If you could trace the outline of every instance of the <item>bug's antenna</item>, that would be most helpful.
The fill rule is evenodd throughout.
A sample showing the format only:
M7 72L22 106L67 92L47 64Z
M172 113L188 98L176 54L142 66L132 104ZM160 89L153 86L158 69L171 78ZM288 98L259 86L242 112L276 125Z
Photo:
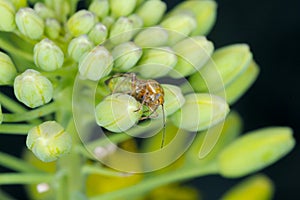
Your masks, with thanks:
M166 131L166 120L164 108L163 104L162 103L162 107L163 121L163 130L162 137L161 148L163 148L165 139Z

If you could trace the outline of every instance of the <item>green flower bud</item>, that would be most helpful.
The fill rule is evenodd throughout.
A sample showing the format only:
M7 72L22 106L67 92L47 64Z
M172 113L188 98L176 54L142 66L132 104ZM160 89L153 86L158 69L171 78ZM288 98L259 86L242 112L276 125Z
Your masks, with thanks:
M168 32L164 29L158 26L154 27L150 27L145 29L138 33L134 39L134 42L138 45L143 48L156 47L163 46L167 44L168 38Z
M195 18L191 15L185 13L181 13L179 14L173 15L167 18L161 22L161 26L167 30L168 32L168 44L171 45L175 44L176 43L181 40L190 35L190 34L196 27L196 22Z
M64 60L64 55L62 51L55 43L50 40L46 38L41 41L34 46L34 61L36 65L45 71L53 71L62 67Z
M97 20L96 16L91 12L86 10L81 10L77 12L70 17L67 23L67 26L71 34L76 37L83 34L87 34L93 27L96 24Z
M125 17L120 17L112 26L110 32L110 42L115 45L120 44L124 42L130 41L133 35L133 24L131 20Z
M108 15L109 11L109 4L108 0L93 0L88 9L90 11L94 13L95 13L95 15L101 19L103 19Z
M47 121L29 130L26 142L27 147L32 151L37 158L44 162L51 162L56 160L60 157L70 152L72 144L72 139L70 134L65 131L61 125L54 121Z
M140 109L140 103L131 96L126 94L119 93L115 93L107 97L103 100L96 106L95 113L97 124L113 132L121 132L125 131L129 129L137 123L140 119L142 115L142 109Z
M141 59L138 63L138 65L135 69L135 71L138 71L140 75L144 77L145 78L156 78L164 76L176 65L177 61L177 57L174 53L172 49L168 47L160 47L162 48L152 49L147 49L145 50Z
M253 61L252 61L249 66L244 73L243 73L235 80L225 88L226 100L229 104L232 104L236 102L249 88L254 82L256 79L259 73L259 68L255 62ZM215 94L221 96L222 96L223 91L220 91Z
M258 175L248 178L232 188L224 195L222 196L221 200L238 200L243 199L248 200L246 199L252 200L256 199L267 200L273 199L274 187L272 181L267 177L263 175Z
M17 73L16 69L12 61L9 56L4 53L0 52L0 85L3 85L12 84L15 77L16 77Z
M26 7L27 5L27 0L11 0L13 4L16 9L17 10L23 7Z
M1 104L0 105L0 124L2 124L3 118L3 116Z
M132 12L135 8L136 4L136 0L110 0L110 3L111 15L118 18L119 17L123 16L127 16L132 13Z
M135 66L139 59L141 58L142 54L143 53L141 48L136 45L132 42L125 42L127 43L123 43L115 47L112 51L112 55L114 59L114 68L119 71L125 72L132 68L134 66Z
M34 9L39 16L44 19L51 18L55 18L55 12L44 4L45 3L37 2L38 3L34 4Z
M171 119L175 125L186 130L191 131L199 131L207 129L215 125L224 120L229 111L229 108L226 102L220 97L208 94L197 94L193 93L185 96L186 101L182 108L172 115Z
M144 23L144 26L147 27L155 25L161 20L166 10L166 4L160 0L149 0L144 3L137 9L136 14L141 17Z
M164 90L164 105L165 115L168 116L172 115L174 113L184 105L185 101L185 99L180 88L174 85L166 84L161 84ZM157 111L156 111L161 118L162 116L162 111L161 109L157 109Z
M30 8L26 7L27 8L23 8L19 9L16 15L15 20L18 28L21 33L27 37L31 39L36 40L41 39L43 35L45 25L43 20L36 12L36 11Z
M59 22L56 19L52 18L47 18L45 22L45 33L49 38L53 39L57 39L59 36L61 30L61 26Z
M194 90L198 92L217 92L226 87L238 78L248 67L252 59L252 55L249 49L249 46L245 44L236 44L221 48L215 51L212 56L212 60L207 63L204 67L199 70L199 72L192 75L189 80ZM216 81L216 76L221 76L222 82Z
M94 47L93 42L90 41L87 35L82 35L73 39L69 42L68 50L68 54L76 61L78 62L80 60L81 56L88 52L89 51Z
M115 18L111 17L112 16L108 16L106 17L102 20L102 24L106 26L108 30L112 27L111 26L115 23Z
M203 1L195 0L193 1L185 1L180 4L174 8L174 9L171 13L171 15L174 14L186 12L191 12L191 14L195 16L197 24L196 29L190 34L194 36L199 35L205 35L210 31L214 24L216 19L217 9L217 5L215 1L205 0Z
M171 71L170 74L173 78L180 78L188 76L201 69L210 58L210 57L213 52L214 48L213 43L207 40L206 37L202 36L196 36L194 37L190 37L183 40L174 45L173 47L174 53L175 51L177 56L178 54L178 61L175 67L174 66L174 71Z
M103 43L106 39L108 34L108 30L107 30L106 26L100 23L97 23L88 34L89 39L94 42L95 45L98 45Z
M222 176L233 178L234 177L240 177L257 171L275 162L288 153L292 150L295 144L295 140L292 136L292 129L285 127L271 127L254 131L242 136L229 145L219 154L218 161L219 171Z
M1 18L0 27L0 31L8 31L8 32L12 31L16 28L15 19L15 8L12 3L11 1L5 0L0 0L0 20Z
M51 83L47 78L43 76L37 71L30 69L28 69L20 75L15 78L14 85L14 91L16 98L27 106L31 108L34 108L43 105L47 103L52 99L53 93L53 88Z
M79 71L81 76L90 80L97 81L110 73L112 69L113 63L113 58L109 51L103 46L96 46L95 48L90 51L90 52L83 56L81 58L79 62Z
M134 14L133 14L129 16L128 15L128 19L132 22L133 26L133 35L135 35L140 31L143 26L143 21L138 15Z

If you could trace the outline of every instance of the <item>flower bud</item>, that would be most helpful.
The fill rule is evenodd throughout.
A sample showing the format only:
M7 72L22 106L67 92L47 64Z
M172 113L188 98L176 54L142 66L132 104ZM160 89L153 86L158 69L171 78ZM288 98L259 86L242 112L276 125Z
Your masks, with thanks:
M30 69L28 69L20 75L15 78L14 85L14 91L16 98L27 106L31 108L34 108L43 105L47 103L52 99L53 93L53 88L51 83L47 78L43 76L37 71Z
M45 33L49 38L53 39L57 39L59 36L61 30L61 26L59 22L56 19L52 18L47 18L45 22Z
M27 0L11 0L13 4L16 9L17 10L23 7L26 7L27 5Z
M3 116L1 104L0 105L0 124L2 124L3 118Z
M292 136L292 129L285 127L271 127L254 131L244 135L239 138L229 145L219 154L218 161L219 171L222 176L232 178L236 177L240 177L257 171L265 167L270 165L275 162L288 153L292 150L295 144L295 140Z
M232 104L236 102L249 88L254 82L256 79L259 73L259 68L255 62L253 61L252 61L246 71L244 72L235 80L225 88L225 93L226 101L230 104ZM216 95L221 96L224 91L221 90L221 91L215 93Z
M214 48L213 43L207 40L206 37L202 36L197 36L193 37L190 37L183 40L174 45L173 48L174 51L178 57L178 61L175 67L174 66L174 71L171 71L170 74L173 78L180 78L188 76L192 74L196 71L202 68L206 62L210 59L210 57L213 52Z
M133 97L126 94L120 93L116 93L107 97L103 100L96 106L95 113L97 124L113 132L122 132L128 130L138 122L142 115L142 111L140 103L133 98Z
M272 181L267 177L263 175L256 175L242 181L242 182L230 189L226 194L222 196L221 200L236 200L245 199L245 197L250 200L259 199L264 200L268 200L273 199L274 187Z
M229 111L229 108L226 102L220 97L208 94L193 93L185 96L185 103L181 109L171 116L171 119L174 124L180 128L190 131L199 131L207 129L215 125L224 120Z
M125 42L127 43L123 43L115 47L112 51L112 55L114 59L114 68L119 71L125 72L132 68L134 66L135 66L139 59L141 58L142 54L143 53L141 48L136 45L132 42Z
M103 19L108 15L109 11L109 4L108 0L93 0L88 9L88 10L92 12L98 17L101 19Z
M164 29L162 27L156 26L157 27L152 27L146 28L137 34L135 38L134 37L134 42L138 45L143 48L156 47L163 46L167 44L168 38L168 32Z
M166 10L166 4L160 0L149 0L144 3L137 9L136 14L141 17L144 23L144 26L147 27L152 26L158 23L162 18Z
M132 22L133 26L133 36L137 34L141 29L143 26L143 21L138 15L134 14L133 14L129 16L128 15L128 19Z
M36 40L41 39L43 35L45 25L43 20L36 12L36 11L30 8L26 7L27 8L23 8L19 9L16 15L15 20L18 28L21 33L27 37L31 39Z
M195 18L191 15L185 13L181 13L179 14L173 15L169 17L162 21L160 25L167 30L168 34L168 44L171 45L175 44L176 43L181 40L190 35L190 34L196 27L196 22Z
M123 16L127 16L135 9L136 1L137 0L110 0L110 5L111 15L117 18Z
M96 45L102 44L106 39L108 34L108 30L107 30L106 26L100 23L97 23L88 34L89 39Z
M9 56L4 53L0 52L0 85L3 85L12 84L15 77L16 77L17 73L16 69L12 61Z
M164 94L164 104L163 106L165 111L165 115L166 117L171 115L174 113L184 105L185 101L185 99L180 88L174 85L166 84L161 84L162 88L163 86ZM157 111L156 111L161 118L162 116L162 111L161 109L157 109Z
M194 15L197 23L196 29L192 31L191 35L195 36L200 35L205 35L210 31L214 24L216 19L216 13L217 5L215 1L203 1L195 0L193 1L185 1L180 4L174 8L171 12L171 15L179 13L188 12L186 13L191 12L192 15Z
M12 3L11 1L5 0L0 0L0 20L1 18L0 27L0 31L12 31L16 28L15 19L15 8Z
M145 50L141 59L138 63L138 65L134 70L139 72L139 74L145 78L156 78L161 77L165 75L175 66L177 62L177 58L172 49L168 47L160 47L162 48L152 49L147 49Z
M126 17L120 17L112 26L110 32L110 36L109 36L111 43L116 45L125 42L130 41L133 35L133 24L131 20Z
M76 37L83 34L87 34L93 27L96 24L97 20L96 16L91 12L86 10L81 10L77 12L70 17L67 23L67 26L71 34Z
M72 139L70 134L66 132L61 125L54 121L47 121L29 130L26 142L27 147L34 153L37 158L44 162L51 162L56 160L60 157L70 152L72 144Z
M53 71L62 67L64 60L64 55L62 51L55 43L50 40L46 38L41 41L34 46L34 61L36 65L45 71Z
M51 18L55 18L55 12L44 4L45 3L38 2L34 4L34 9L39 16L44 19Z
M113 63L113 58L109 51L103 46L96 46L95 48L90 51L90 52L83 56L81 58L79 62L79 71L81 76L90 80L97 81L110 73L112 69Z
M215 51L212 56L212 60L208 62L205 66L200 69L199 72L192 75L189 80L194 90L198 92L217 92L225 88L234 81L246 70L250 63L252 59L252 55L249 49L249 46L245 44L236 44L221 48ZM217 80L216 76L221 77L222 82Z
M69 44L68 49L68 53L74 60L78 62L80 60L81 56L88 52L89 51L94 47L93 43L90 41L87 35L82 35L80 36L75 38L70 41Z
M111 26L115 23L115 18L111 17L112 16L108 16L104 18L101 22L102 24L106 26L108 30L112 27Z

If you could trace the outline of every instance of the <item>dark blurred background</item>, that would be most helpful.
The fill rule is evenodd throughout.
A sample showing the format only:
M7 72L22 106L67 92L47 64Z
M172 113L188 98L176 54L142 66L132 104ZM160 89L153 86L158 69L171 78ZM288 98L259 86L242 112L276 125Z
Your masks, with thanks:
M218 14L217 21L212 31L207 37L214 42L216 48L230 44L237 43L245 43L249 44L255 59L260 66L261 71L258 79L248 92L232 107L237 109L244 119L244 127L245 131L251 130L267 126L289 126L293 128L294 132L294 136L299 144L300 138L300 105L300 89L299 85L300 61L299 49L300 47L300 0L250 0L246 1L236 0L218 0ZM296 148L287 156L275 164L262 171L272 179L276 188L275 199L281 199L290 200L299 198L300 180L300 160L299 156L300 146L298 143ZM210 176L191 181L203 191L204 199L212 200L217 199L224 192L239 181L234 179L224 179L218 176ZM167 0L169 6L177 4L182 1Z
M300 138L300 126L298 121L300 117L299 113L300 109L299 103L300 99L298 79L300 71L300 57L299 52L300 44L299 40L300 34L300 0L288 0L284 1L276 0L250 0L246 1L236 0L222 0L218 1L218 15L216 24L213 29L208 38L214 42L216 48L230 44L237 43L245 43L249 44L254 55L254 58L260 66L261 71L258 79L248 92L232 107L239 111L244 120L244 129L247 131L267 126L291 126L294 130L294 134L299 144ZM299 193L300 171L300 159L299 157L300 145L297 144L296 148L287 156L275 164L262 171L272 179L276 187L275 199L283 199L288 200L297 199ZM188 184L196 185L201 191L205 200L212 200L217 199L227 190L242 179L225 179L219 176L209 176L190 181ZM2 135L0 143L1 143L0 150L12 153L19 156L22 150L17 148L23 146L25 142L25 137L19 136L6 136ZM16 188L15 186L6 186L5 189L14 192L21 200L24 195L22 192L15 193ZM180 2L180 0L165 0L170 8Z

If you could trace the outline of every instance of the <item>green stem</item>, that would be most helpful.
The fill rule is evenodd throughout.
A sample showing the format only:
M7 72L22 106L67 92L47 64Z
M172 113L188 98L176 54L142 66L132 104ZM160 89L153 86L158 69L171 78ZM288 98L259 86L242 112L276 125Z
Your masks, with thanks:
M154 175L133 186L119 190L115 192L112 192L92 197L88 200L112 200L120 198L125 196L128 197L135 195L141 194L149 191L160 186L161 186L174 182L182 181L187 179L216 173L217 170L215 166L210 165L202 168L196 166L192 168L187 166L177 170L168 173L164 173L159 175Z
M52 181L54 176L50 174L42 173L3 173L1 174L0 175L0 185L17 184L34 184L44 182L50 182Z
M39 171L38 169L21 159L18 158L2 152L0 152L0 165L4 166L5 167L16 171L23 172L35 172Z
M82 167L82 173L85 174L98 174L111 177L121 177L126 176L126 173L125 173L114 171L110 169L105 168L101 166L86 165Z
M1 124L0 127L0 135L1 133L4 134L12 134L23 135L27 135L28 131L32 128L33 128L34 125L20 124Z
M27 121L41 117L52 113L56 110L57 106L58 105L54 102L47 105L41 107L37 109L23 113L11 114L4 114L3 117L3 121L6 122L16 122Z
M0 188L0 199L3 200L15 200L15 198L14 198L2 190Z

